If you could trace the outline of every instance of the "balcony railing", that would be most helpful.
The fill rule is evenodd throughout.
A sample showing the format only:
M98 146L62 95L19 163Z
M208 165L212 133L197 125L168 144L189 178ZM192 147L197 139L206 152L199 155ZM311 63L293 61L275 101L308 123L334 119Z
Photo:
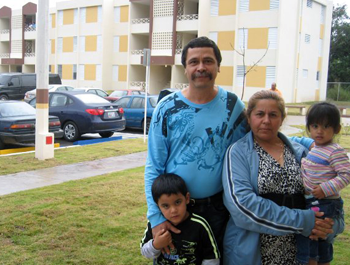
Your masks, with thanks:
M9 58L10 57L10 53L0 53L0 58Z
M176 49L175 52L175 54L182 54L182 49Z
M35 57L35 52L31 52L29 53L25 53L25 57Z
M183 89L187 87L188 87L189 84L187 83L176 83L174 84L175 88L179 89Z
M130 87L134 89L136 88L145 91L146 86L146 82L142 81L131 81L130 83Z
M24 29L25 33L26 32L36 31L36 24L32 24L30 25L26 25Z
M143 50L132 50L131 53L133 55L143 55Z
M177 18L178 21L189 20L198 20L198 14L187 14L185 15L178 15Z
M0 34L6 34L10 32L10 29L2 29L1 31L0 29Z
M145 24L150 23L150 19L148 18L139 18L135 19L132 19L131 22L133 24Z

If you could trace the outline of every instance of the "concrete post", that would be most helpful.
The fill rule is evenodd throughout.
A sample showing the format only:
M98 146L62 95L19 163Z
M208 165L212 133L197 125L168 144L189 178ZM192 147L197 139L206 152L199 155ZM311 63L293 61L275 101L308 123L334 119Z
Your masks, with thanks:
M35 149L35 157L40 160L50 159L54 157L54 134L48 132L48 85L49 75L48 71L49 66L48 62L49 48L49 32L48 28L49 20L49 1L45 0L38 0L37 24L36 53L36 66L37 84L36 97L36 126Z

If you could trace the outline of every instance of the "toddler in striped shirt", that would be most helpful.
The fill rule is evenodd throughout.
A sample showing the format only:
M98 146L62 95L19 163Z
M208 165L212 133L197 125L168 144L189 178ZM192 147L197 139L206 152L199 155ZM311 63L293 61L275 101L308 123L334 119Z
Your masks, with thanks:
M297 235L297 245L298 249L297 256L298 261L304 264L330 264L333 258L333 245L334 238L344 230L344 222L343 201L340 196L340 190L346 187L350 181L350 165L348 156L344 149L338 144L333 142L334 136L340 132L341 128L340 120L341 121L339 109L333 104L326 102L322 102L312 105L306 114L306 125L308 133L315 142L315 146L302 161L301 171L305 190L306 208L316 211L324 212L324 217L328 217L334 219L333 233L329 235L326 240L311 241L310 239Z

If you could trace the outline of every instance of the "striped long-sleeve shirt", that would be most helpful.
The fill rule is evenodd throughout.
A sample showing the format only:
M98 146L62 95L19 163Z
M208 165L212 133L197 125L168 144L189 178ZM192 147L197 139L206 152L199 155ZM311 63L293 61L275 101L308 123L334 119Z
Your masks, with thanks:
M318 184L321 187L326 197L340 197L339 191L345 187L350 183L350 166L349 159L344 149L336 143L332 143L325 146L316 146L308 153L307 157L302 159L302 174L305 190L309 194Z

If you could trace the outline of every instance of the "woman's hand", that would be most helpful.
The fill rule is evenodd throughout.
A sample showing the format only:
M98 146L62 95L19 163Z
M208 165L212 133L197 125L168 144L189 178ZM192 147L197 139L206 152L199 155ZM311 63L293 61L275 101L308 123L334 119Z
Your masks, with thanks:
M326 239L327 235L333 233L333 232L332 228L334 223L333 219L329 218L322 219L318 218L324 215L324 213L322 212L315 212L315 225L310 236L308 237L312 240L318 240L319 238L324 239Z
M172 242L172 238L170 232L166 230L162 229L163 230L158 231L154 237L153 243L153 247L158 250L162 250L162 249L166 248L171 245L173 246Z

